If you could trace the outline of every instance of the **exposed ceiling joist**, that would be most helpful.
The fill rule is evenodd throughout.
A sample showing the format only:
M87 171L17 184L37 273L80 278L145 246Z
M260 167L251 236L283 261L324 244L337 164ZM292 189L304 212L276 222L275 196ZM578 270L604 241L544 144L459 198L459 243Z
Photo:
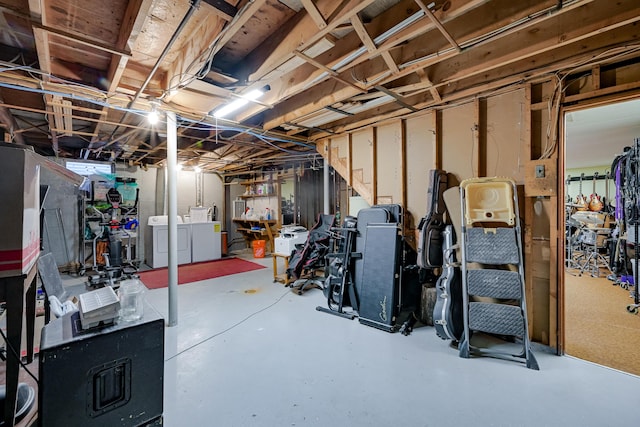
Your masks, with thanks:
M606 61L639 61L640 4L633 0L616 1L574 0L559 4L557 0L399 0L300 0L296 1L258 0L233 4L220 0L84 0L69 7L69 0L0 0L0 86L2 127L38 149L64 156L116 159L138 164L159 165L166 154L165 135L148 125L144 116L155 97L159 110L177 112L179 158L229 175L310 158L314 152L314 140L464 100L544 77L549 73L579 70L592 74L601 91L607 91ZM270 89L254 103L247 104L226 120L214 120L210 111L267 84ZM75 146L86 146L80 154Z

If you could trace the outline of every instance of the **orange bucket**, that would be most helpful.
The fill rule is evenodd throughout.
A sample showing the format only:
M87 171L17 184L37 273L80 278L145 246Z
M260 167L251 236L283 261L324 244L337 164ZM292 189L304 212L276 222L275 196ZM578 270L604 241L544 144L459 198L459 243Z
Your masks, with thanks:
M264 240L254 240L252 243L253 250L253 254L254 258L263 258L265 257L266 247L266 241Z

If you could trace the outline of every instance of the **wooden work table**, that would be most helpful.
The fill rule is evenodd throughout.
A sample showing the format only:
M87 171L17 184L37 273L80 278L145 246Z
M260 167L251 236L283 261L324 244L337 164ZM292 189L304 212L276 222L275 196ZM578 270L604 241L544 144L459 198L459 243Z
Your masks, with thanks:
M267 248L270 252L274 252L274 240L277 233L278 224L278 220L254 220L236 218L232 220L236 227L237 232L241 234L249 246L253 240L265 240L267 243Z

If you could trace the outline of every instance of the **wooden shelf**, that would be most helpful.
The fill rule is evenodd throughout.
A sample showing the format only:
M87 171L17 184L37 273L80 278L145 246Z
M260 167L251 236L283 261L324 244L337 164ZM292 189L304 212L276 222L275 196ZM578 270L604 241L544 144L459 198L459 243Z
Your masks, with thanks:
M243 181L238 184L243 185L250 185L266 183L272 182L273 183L277 182L277 179L257 179L255 180Z
M254 198L269 197L276 197L279 195L275 194L262 194L244 195L237 196L244 199Z
M252 241L257 240L260 238L264 238L267 242L270 252L274 252L274 236L276 235L279 222L277 220L245 219L234 218L232 221L236 226L236 231L241 234L247 243L247 245L250 245ZM252 229L253 226L257 226L261 229Z

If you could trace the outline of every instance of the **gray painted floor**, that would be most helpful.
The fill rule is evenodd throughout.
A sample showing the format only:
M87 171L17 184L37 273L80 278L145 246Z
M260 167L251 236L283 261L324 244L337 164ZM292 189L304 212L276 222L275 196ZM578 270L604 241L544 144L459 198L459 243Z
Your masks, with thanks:
M491 358L461 359L449 343L438 338L431 327L416 328L409 337L385 332L314 310L324 302L321 290L312 290L300 297L272 280L271 258L253 261L266 265L265 269L179 286L179 324L166 328L164 422L167 427L198 426L521 426L617 426L636 422L640 378L569 357L560 357L541 351L536 352L541 371L527 370L523 364ZM167 288L147 292L146 299L168 319Z

